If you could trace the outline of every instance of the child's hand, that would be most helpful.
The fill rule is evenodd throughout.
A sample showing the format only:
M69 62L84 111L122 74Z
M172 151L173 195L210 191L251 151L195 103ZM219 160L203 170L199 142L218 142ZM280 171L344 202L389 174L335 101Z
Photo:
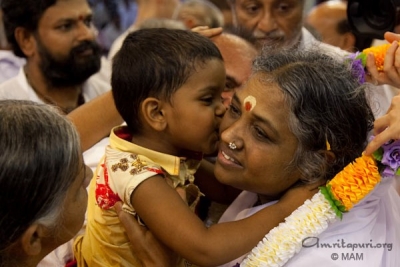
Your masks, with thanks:
M323 181L319 181L314 183L305 185L297 186L290 188L280 199L278 203L282 206L283 205L285 212L289 212L290 213L297 209L300 206L304 204L304 203L307 199L311 199L314 195L316 193L320 190L319 189L318 187L323 185L326 183Z
M216 36L222 33L223 29L222 27L214 28L210 28L207 26L198 26L193 28L192 27L191 31L198 33L206 37L211 38Z
M387 113L383 116L374 121L374 132L375 138L370 142L366 148L365 153L366 155L370 155L381 146L388 141L392 139L400 139L400 95L396 95L392 100L391 105Z
M131 250L135 255L137 259L141 262L142 267L171 267L176 266L178 255L168 248L156 238L153 235L146 227L139 225L135 217L124 211L123 211L121 202L118 202L114 205L119 218L127 233L129 239L131 243Z

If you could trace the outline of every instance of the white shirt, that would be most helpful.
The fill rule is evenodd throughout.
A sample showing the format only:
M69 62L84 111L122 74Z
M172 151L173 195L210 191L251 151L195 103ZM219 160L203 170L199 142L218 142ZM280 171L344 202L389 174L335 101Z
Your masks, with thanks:
M44 103L36 94L32 88L28 83L23 68L20 68L19 73L14 77L0 84L0 99L8 99L25 100L29 100L40 103ZM82 94L86 102L110 90L110 85L104 81L96 77L90 77L84 84L82 90Z
M11 78L16 76L18 74L19 70L25 63L25 59L15 56L13 52L10 50L0 50L0 83L1 83Z

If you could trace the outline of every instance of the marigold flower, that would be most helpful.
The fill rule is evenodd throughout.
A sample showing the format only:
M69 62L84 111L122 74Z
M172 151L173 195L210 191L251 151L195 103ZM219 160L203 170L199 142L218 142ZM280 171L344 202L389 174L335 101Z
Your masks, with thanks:
M345 208L345 212L349 210L369 193L374 188L376 184L380 182L380 175L374 159L370 156L365 156L363 155L355 160L355 162L349 164L329 182L331 192L334 198L342 203Z
M378 70L378 71L382 71L383 69L383 67L385 55L391 44L384 44L382 45L376 46L364 49L362 52L365 56L369 53L373 53L373 54L375 58L375 63Z

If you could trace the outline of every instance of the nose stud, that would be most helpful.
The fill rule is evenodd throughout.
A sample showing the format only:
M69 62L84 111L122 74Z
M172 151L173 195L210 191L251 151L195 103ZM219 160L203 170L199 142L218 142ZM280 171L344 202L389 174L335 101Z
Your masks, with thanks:
M234 142L230 142L228 145L231 150L235 150L237 147L235 143Z

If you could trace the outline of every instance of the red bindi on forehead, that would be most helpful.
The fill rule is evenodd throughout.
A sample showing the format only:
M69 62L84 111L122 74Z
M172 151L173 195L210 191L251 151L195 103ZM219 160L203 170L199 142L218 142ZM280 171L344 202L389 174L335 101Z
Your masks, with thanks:
M250 111L252 107L252 105L248 100L245 104L245 109L246 111Z
M244 107L245 111L251 111L256 105L256 98L250 95L248 96L244 99Z

